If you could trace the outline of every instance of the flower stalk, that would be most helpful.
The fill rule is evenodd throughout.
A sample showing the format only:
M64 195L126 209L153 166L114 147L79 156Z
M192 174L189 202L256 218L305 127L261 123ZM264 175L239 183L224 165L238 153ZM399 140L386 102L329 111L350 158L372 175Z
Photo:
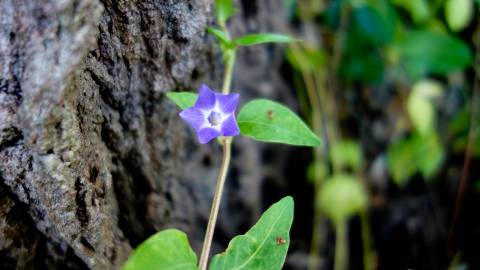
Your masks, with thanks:
M199 267L203 270L207 270L208 259L210 251L215 227L218 214L225 181L227 174L231 157L231 148L230 146L232 141L231 137L222 137L223 153L222 162L219 174L217 180L215 191L207 227L205 238L203 245L202 251L199 262Z
M231 158L231 149L232 137L223 137L222 139L223 153L222 162L216 185L206 232L199 263L200 270L206 270L208 265L208 261L218 214L221 202L221 198ZM235 63L236 53L236 49L225 49L223 54L225 69L222 90L222 94L229 94L230 90L233 72L233 68Z

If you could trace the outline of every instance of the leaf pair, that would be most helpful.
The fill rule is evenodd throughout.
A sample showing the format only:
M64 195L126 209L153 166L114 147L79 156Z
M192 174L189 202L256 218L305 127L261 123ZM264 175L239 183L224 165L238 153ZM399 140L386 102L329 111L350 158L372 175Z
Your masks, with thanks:
M256 99L246 104L240 111L238 115L237 120L242 135L247 136L260 141L303 146L319 146L320 140L295 113L286 107L278 103L264 99ZM171 92L166 95L182 109L185 109L193 106L197 98L197 94L189 92Z
M293 219L294 204L292 197L286 197L273 205L265 212L257 223L244 235L234 237L225 252L214 256L210 265L209 270L257 269L268 270L277 270L281 268L285 260L290 241L289 234ZM139 246L131 256L124 267L124 270L171 270L175 269L182 270L198 270L196 255L191 248L185 233L174 229L167 229L152 236Z
M267 43L280 43L293 42L298 40L291 37L285 35L269 33L259 33L246 35L232 40L230 39L228 34L221 30L213 27L208 28L209 33L213 34L219 41L223 45L227 48L234 48L240 46L250 46ZM228 19L235 14L236 11L232 0L215 0L215 15L217 22L220 26L224 27Z
M209 27L208 32L214 35L221 44L227 48L231 49L240 46L251 46L268 43L287 43L299 41L299 40L289 36L280 34L270 33L262 33L248 34L231 40L225 32L217 28Z

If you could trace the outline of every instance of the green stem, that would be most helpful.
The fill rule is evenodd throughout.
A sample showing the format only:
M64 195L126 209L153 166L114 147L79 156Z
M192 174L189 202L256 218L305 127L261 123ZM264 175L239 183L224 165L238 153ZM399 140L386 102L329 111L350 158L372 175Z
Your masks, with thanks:
M334 270L346 270L348 266L347 258L348 256L347 228L347 224L345 220L343 220L337 223L336 224L336 236L335 253Z
M360 213L361 225L361 230L363 246L363 251L364 269L367 270L372 270L376 268L374 266L375 262L375 253L372 251L371 246L371 241L370 228L367 211L363 211Z
M320 185L321 187L320 179L315 179L314 186L315 189L314 194L314 214L312 228L312 238L310 244L310 254L308 264L308 270L313 270L317 269L320 262L320 257L321 249L323 241L322 237L321 226L323 222L323 216L320 207L318 203L318 198L320 191Z
M224 58L225 68L223 84L222 89L222 93L227 95L230 91L232 78L236 55L236 50L234 49L227 49L224 53Z
M203 270L207 270L208 259L211 247L212 240L220 205L222 192L223 192L224 185L227 174L230 161L231 157L231 137L223 137L223 154L222 163L218 177L211 209L202 251L199 262L199 267Z
M299 70L304 83L307 96L310 103L311 113L311 125L314 133L320 136L322 132L322 125L324 125L321 101L318 94L316 81L318 81L317 75L308 71L308 63L304 60L308 58L301 46L294 43L290 45L290 49L295 52L296 55L300 55L303 57L297 57L300 66ZM324 219L318 203L318 199L322 183L324 179L319 179L315 178L313 183L314 187L314 209L311 236L309 260L307 270L315 270L321 262L320 252L321 252L323 242L321 228ZM313 149L314 160L314 164L326 163L326 159L324 157L329 155L326 153L322 153L322 148L317 147ZM328 163L323 165L328 168Z
M206 270L208 265L208 261L215 228L219 210L224 186L231 158L231 149L232 137L222 137L223 149L223 155L221 168L218 176L214 195L211 209L204 241L199 262L199 266L201 270ZM225 71L222 92L224 94L228 94L230 90L236 51L235 49L227 49L223 52L224 54ZM224 26L225 32L228 36L228 32Z

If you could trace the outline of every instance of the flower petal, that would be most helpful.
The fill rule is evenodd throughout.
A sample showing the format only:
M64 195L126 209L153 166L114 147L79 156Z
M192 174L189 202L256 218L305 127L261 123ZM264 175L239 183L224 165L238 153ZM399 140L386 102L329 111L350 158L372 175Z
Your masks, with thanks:
M199 94L198 98L195 103L194 107L195 107L199 109L208 110L213 108L215 104L216 100L215 92L214 92L206 85L204 84L200 86L199 90Z
M191 107L180 112L180 117L189 124L197 131L202 127L203 127L206 121L206 119L202 111L201 110L194 107Z
M239 102L239 95L238 93L234 93L232 94L215 94L220 107L224 114L225 113L232 113L235 111L237 106Z
M207 128L202 128L202 129L198 131L197 135L198 135L199 142L202 144L206 144L207 143L213 139L221 135L221 131L213 128L205 127Z
M240 134L240 131L234 114L231 114L222 124L222 125L221 129L224 136L236 136Z

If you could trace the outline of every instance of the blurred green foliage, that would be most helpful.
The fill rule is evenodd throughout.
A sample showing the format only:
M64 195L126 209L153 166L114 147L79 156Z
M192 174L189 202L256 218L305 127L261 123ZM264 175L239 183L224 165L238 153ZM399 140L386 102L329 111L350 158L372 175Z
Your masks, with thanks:
M428 74L436 74L441 75L467 67L471 64L472 55L468 45L450 33L439 21L441 14L437 6L440 1L404 0L389 1L385 0L356 1L334 0L328 7L325 13L325 22L335 31L346 31L346 41L344 45L344 55L341 68L341 75L348 80L380 83L384 78L386 68L396 68L404 71L410 79L417 79ZM455 18L463 22L456 24L455 29L462 29L471 19L469 13L462 11L459 6L455 4L453 12L457 12ZM351 9L347 19L351 22L346 29L339 29L342 8ZM410 14L411 18L400 17L398 7L405 10ZM452 0L456 2L463 2L472 0ZM412 28L412 24L419 24Z
M441 167L447 151L450 147L457 151L465 150L470 123L467 110L454 117L447 134L438 124L439 105L445 97L445 87L442 81L428 79L432 76L443 76L448 79L450 74L464 70L472 66L473 58L470 41L460 37L456 32L466 29L472 21L474 1L470 0L345 0L319 1L297 0L297 6L293 8L290 0L287 5L305 23L320 21L326 35L321 46L317 44L307 44L301 48L287 50L286 56L293 68L301 72L305 80L305 73L311 73L318 81L318 71L335 68L336 54L339 54L338 72L344 88L336 91L345 91L357 82L366 85L395 85L400 93L410 88L401 104L405 115L400 115L390 143L387 147L388 166L393 180L399 184L403 184L418 172L427 180L432 178ZM329 160L333 167L357 171L361 165L362 148L350 139L330 138L332 144L330 148ZM328 174L328 166L315 162L308 171L311 178L315 175L325 178ZM474 155L479 155L479 135L476 131ZM334 122L334 129L338 129L340 124ZM334 90L327 85L327 93Z
M343 141L337 141L332 145L331 152L331 158L333 166L337 168L350 169L354 171L358 171L361 167L362 163L362 151L361 146L358 142L351 140L347 140Z
M334 221L362 213L360 205L367 204L368 193L365 185L373 157L386 157L387 181L391 180L402 189L412 178L421 178L432 183L445 174L449 166L459 166L445 163L453 157L463 161L469 138L473 135L473 155L480 158L480 124L478 119L472 120L471 100L476 97L471 93L474 57L472 36L479 31L473 24L480 0L296 0L296 5L292 5L292 0L284 0L285 5L295 20L294 29L306 42L299 46L290 46L286 53L286 58L295 71L294 80L302 110L310 118L312 127L317 134L325 137L323 148L314 152L314 160L308 169L308 177L315 191L316 202L322 211L316 210L314 221L322 220L319 216L324 215ZM355 138L359 131L352 127L350 120L359 121L362 128L371 124L370 120L354 114L363 110L363 105L378 102L375 112L382 121L381 139L364 136L363 130L360 138ZM319 254L320 244L312 243L311 255ZM314 223L311 240L315 242L315 229L320 225ZM365 260L365 268L375 264ZM367 101L358 105L351 101ZM313 262L308 269L317 269ZM367 233L363 241L369 244ZM364 253L372 247L366 245ZM369 258L376 256L364 255Z
M474 4L472 0L446 0L445 7L445 15L446 21L451 29L454 31L459 31L463 29L468 26L473 17L474 11Z
M453 151L459 153L465 152L467 145L468 138L470 129L471 111L471 107L464 107L455 117L449 124L449 132L452 139L452 144L451 146ZM476 118L475 128L473 131L474 138L473 139L473 155L480 158L480 120Z
M425 179L430 179L439 168L443 160L444 156L443 147L439 140L438 136L433 132L425 134L413 133L409 137L403 138L393 142L389 147L387 155L388 155L388 166L392 175L393 179L397 184L402 185L416 173L421 173Z
M417 79L428 74L444 75L467 67L472 63L472 54L469 48L464 42L457 38L448 34L422 30L420 31L411 31L407 33L395 43L393 45L394 50L398 53L401 60L399 64L403 66L406 70L411 79Z
M326 181L321 191L318 202L329 218L335 223L341 223L346 221L350 217L358 213L367 207L367 196L363 186L358 179L353 176L345 174L334 175L334 176Z

